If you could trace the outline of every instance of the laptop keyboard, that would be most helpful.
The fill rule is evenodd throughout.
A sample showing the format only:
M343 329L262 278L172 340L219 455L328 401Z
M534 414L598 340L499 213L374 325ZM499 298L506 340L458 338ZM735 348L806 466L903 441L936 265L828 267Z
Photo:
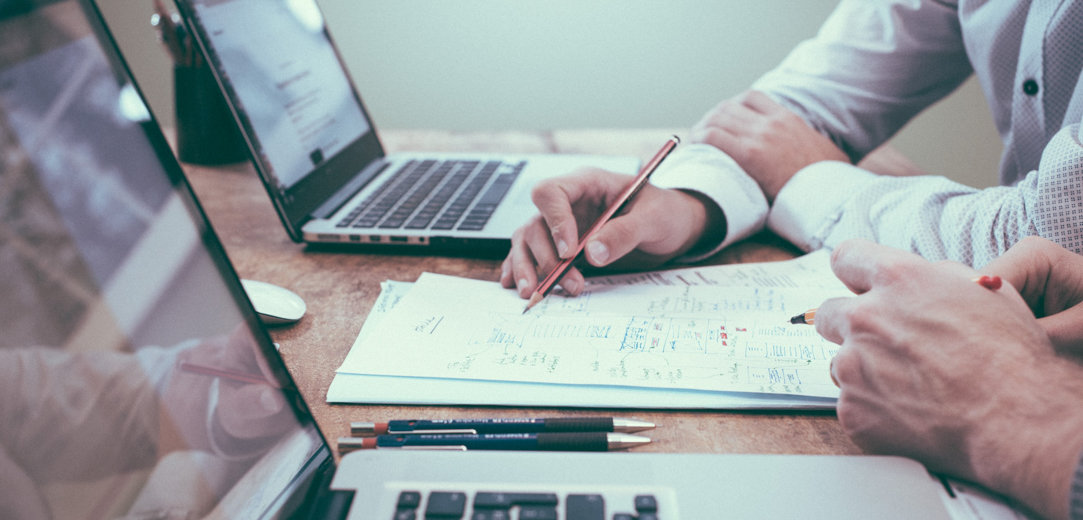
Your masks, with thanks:
M480 491L473 493L450 491L433 491L428 493L423 503L423 494L418 491L402 491L399 495L393 520L449 520L453 519L492 520L657 520L659 511L658 500L652 494L636 494L630 503L613 504L614 512L607 515L606 498L602 494L570 493L562 497L555 493L502 492Z
M385 183L335 225L340 228L379 229L420 229L477 231L483 228L518 176L526 166L525 161L514 163L495 161L457 160L440 161L432 160L413 160L406 163Z

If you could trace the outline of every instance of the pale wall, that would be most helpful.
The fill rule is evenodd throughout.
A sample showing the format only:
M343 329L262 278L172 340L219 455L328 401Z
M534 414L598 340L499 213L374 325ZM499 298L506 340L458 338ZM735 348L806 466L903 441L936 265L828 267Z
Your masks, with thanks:
M481 0L406 0L396 1L320 0L332 33L371 114L381 129L424 128L463 130L690 126L717 101L735 94L779 61L796 42L812 35L836 3L832 0L692 0L672 1L624 0L555 0L537 1ZM972 80L958 92L906 127L893 143L920 166L977 187L995 184L1000 145L980 91ZM167 124L172 122L170 67L149 26L151 0L98 0L157 116Z

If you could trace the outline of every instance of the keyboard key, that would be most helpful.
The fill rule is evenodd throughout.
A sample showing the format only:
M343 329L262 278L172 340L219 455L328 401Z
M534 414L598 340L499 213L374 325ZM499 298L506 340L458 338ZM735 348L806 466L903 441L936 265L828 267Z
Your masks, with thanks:
M557 520L558 516L556 506L546 506L528 505L520 507L518 518L520 520Z
M565 506L565 516L567 520L605 520L605 504L604 499L601 495L593 494L588 495L580 494L571 494L566 497Z
M658 509L656 498L652 495L637 495L634 499L634 506L637 512L641 513L644 512L656 512Z
M471 520L511 520L511 516L510 511L494 509L492 510L476 510L471 517Z
M464 515L466 503L466 494L459 492L432 492L429 495L425 513L425 519L459 519Z
M489 492L479 492L475 495L474 502L474 508L494 508L507 509L514 506L529 505L543 505L556 506L559 500L556 494L550 493L511 493Z
M400 493L397 504L397 508L404 509L415 509L419 507L421 500L421 494L416 491L404 491Z

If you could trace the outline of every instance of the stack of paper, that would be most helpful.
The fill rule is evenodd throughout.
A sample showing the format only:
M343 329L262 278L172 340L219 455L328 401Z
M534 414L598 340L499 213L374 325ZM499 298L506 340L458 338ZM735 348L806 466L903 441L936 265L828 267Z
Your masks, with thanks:
M811 326L788 324L789 317L816 306L827 298L851 295L830 271L827 252L816 252L791 261L690 268L591 279L578 298L552 294L524 315L525 300L496 283L425 273L414 283L384 282L380 296L328 391L328 403L354 403L736 409L745 408L833 408L838 389L830 381L828 366L838 347L820 337Z

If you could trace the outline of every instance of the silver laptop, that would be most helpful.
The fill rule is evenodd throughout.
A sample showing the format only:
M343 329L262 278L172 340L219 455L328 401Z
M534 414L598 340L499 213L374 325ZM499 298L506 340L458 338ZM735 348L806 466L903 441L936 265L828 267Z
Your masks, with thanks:
M915 462L902 458L620 453L358 451L345 456L336 467L332 453L256 314L160 131L147 110L91 0L1 1L0 7L0 310L0 516L7 518L474 518L638 519L773 518L945 518L946 489Z
M321 12L314 0L178 0L178 6L215 75L248 146L251 157L292 240L313 243L426 246L430 251L486 252L505 253L512 233L537 211L530 200L530 190L540 179L571 173L579 167L594 166L625 173L635 173L639 160L629 157L589 156L551 154L519 155L406 153L386 155L375 128L325 27Z

